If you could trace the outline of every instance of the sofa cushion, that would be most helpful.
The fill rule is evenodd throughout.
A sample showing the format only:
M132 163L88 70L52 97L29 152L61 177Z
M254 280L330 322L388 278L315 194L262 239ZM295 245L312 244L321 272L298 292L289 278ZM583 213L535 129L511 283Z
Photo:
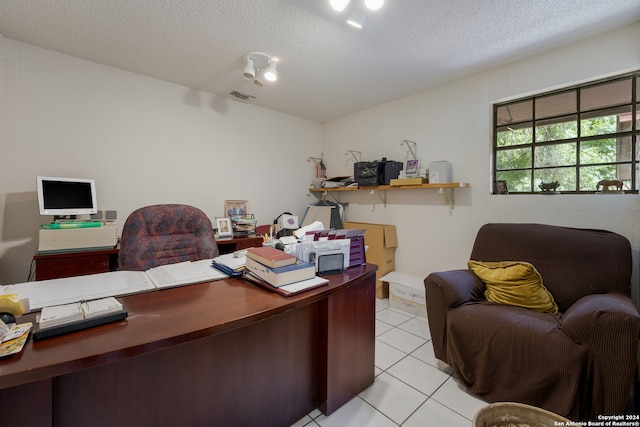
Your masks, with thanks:
M550 293L544 285L541 276L532 264L527 262L517 261L483 262L470 260L467 265L486 285L485 297L488 301L524 307L546 313L558 313L558 307Z

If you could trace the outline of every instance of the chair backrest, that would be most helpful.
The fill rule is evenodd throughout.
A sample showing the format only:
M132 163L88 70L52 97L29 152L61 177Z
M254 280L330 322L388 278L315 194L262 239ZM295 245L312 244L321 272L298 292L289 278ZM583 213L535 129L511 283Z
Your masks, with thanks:
M145 270L161 265L179 262L215 258L219 253L211 223L208 217L199 209L192 206L179 204L164 204L144 207L132 212L127 219L123 227L119 255L119 269L124 270Z
M527 261L534 265L542 276L544 284L554 297L562 313L577 300L587 295L611 292L617 292L630 296L631 290L632 257L630 243L625 237L610 231L572 228L539 224L486 224L478 231L470 259L481 261Z

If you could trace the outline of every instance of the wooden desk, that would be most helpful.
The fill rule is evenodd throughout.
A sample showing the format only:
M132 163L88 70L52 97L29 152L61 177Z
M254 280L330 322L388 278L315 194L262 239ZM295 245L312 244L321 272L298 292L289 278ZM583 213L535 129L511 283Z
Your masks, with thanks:
M43 280L77 276L107 272L117 270L118 264L118 248L91 250L84 250L49 253L39 253L34 255L36 280Z
M118 262L119 248L110 248L112 249L82 250L48 253L39 253L34 255L36 280L43 280L77 276L114 271L118 269ZM239 250L262 245L263 238L254 236L238 237L221 238L216 241L220 254L231 253Z
M343 273L329 276L330 285L287 298L239 279L229 279L134 295L120 298L129 312L127 320L37 342L29 340L22 353L0 362L0 408L3 425L48 426L161 426L165 425L216 426L289 426L317 407L328 415L374 382L375 334L375 265L352 267ZM30 320L32 313L18 321Z
M246 236L244 237L228 237L218 238L216 241L220 254L225 254L234 252L238 250L245 249L251 247L258 247L262 246L263 241L262 237L252 236Z

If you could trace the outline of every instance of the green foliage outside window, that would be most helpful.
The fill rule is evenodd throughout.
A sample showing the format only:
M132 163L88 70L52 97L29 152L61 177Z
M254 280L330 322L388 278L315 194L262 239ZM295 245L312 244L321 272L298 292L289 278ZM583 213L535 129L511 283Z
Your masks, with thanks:
M509 193L538 193L540 183L559 182L558 191L566 193L594 193L598 182L602 180L622 180L626 192L635 192L638 188L636 173L640 118L638 94L631 91L635 83L640 85L639 72L630 75L543 95L526 98L494 106L495 143L494 148L494 180L506 180ZM586 105L583 111L578 107L581 102ZM621 91L621 87L628 88L628 94Z

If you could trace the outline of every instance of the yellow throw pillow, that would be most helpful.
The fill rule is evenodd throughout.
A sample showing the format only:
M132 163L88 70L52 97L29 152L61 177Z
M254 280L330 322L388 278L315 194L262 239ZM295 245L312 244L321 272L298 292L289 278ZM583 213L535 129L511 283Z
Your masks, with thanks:
M468 266L486 285L485 297L488 301L519 306L543 312L556 314L559 310L552 296L543 284L542 277L531 263L516 261L484 262L469 260Z

